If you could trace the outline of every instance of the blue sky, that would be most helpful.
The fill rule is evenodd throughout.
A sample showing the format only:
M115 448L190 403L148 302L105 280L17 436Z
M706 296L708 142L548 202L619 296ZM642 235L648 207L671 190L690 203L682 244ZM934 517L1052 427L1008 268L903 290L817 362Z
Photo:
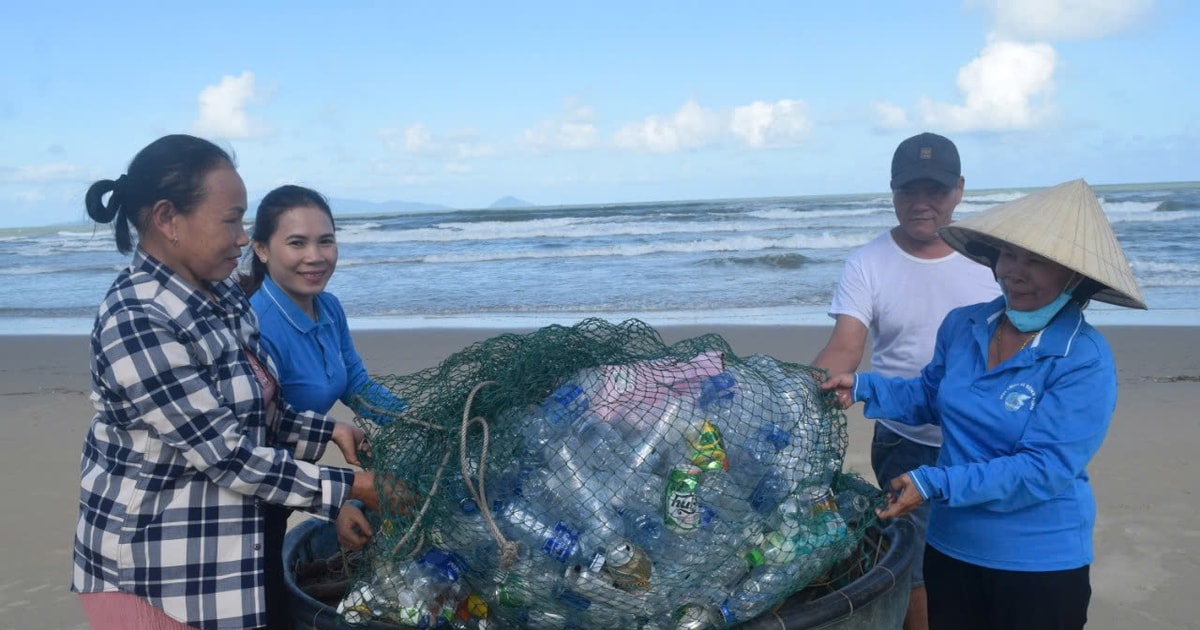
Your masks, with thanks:
M508 194L542 205L873 192L886 190L891 151L901 139L926 129L946 134L959 144L969 189L1047 185L1081 176L1096 184L1200 180L1199 7L1187 0L993 0L901 2L413 2L11 3L0 30L0 227L84 220L82 195L92 180L119 176L138 149L165 133L192 132L233 148L252 199L285 182L312 186L335 198L436 203L461 208L483 207Z

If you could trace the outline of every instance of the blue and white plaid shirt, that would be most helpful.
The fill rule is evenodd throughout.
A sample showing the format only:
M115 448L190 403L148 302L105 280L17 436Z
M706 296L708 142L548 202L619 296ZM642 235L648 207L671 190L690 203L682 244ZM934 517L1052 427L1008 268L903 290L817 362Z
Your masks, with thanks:
M296 411L277 397L279 412L273 421L245 351L251 352L275 375L278 371L260 346L256 319L242 290L230 279L213 286L214 302L193 289L166 267L138 249L129 268L119 274L99 310L91 339L94 418L84 441L81 462L80 514L74 546L73 592L123 591L141 596L171 616L199 628L241 628L265 626L262 503L283 505L333 520L349 493L354 472L301 461L319 459L333 432L334 420L321 414ZM291 445L294 454L273 445Z

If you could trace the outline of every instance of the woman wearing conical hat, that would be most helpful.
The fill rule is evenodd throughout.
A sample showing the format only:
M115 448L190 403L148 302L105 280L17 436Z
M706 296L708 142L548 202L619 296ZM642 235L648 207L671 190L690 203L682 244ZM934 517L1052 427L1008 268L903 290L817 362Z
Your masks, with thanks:
M1090 299L1142 309L1145 305L1125 257L1092 190L1080 179L1017 199L941 229L943 239L961 253L992 268L1004 294L1000 299L951 311L939 328L934 359L916 379L887 379L871 373L833 375L822 387L835 391L842 408L862 400L866 417L904 418L941 425L945 441L936 466L923 466L893 480L891 499L881 518L900 517L928 500L932 508L924 567L931 628L1083 628L1090 596L1089 568L1093 559L1092 536L1096 508L1086 469L1103 440L1115 407L1117 385L1114 359L1105 338L1085 321L1083 310Z

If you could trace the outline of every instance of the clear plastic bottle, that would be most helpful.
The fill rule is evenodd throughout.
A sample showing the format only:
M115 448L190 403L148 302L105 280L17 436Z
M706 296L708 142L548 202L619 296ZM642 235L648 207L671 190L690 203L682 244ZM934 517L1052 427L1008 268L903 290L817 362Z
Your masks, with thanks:
M686 429L689 419L694 416L694 406L690 400L672 396L667 398L661 410L653 409L644 411L642 415L655 414L653 420L640 422L638 430L632 431L626 435L627 466L630 471L651 472L664 476L672 467L683 462L682 445L686 439Z
M778 565L764 564L753 569L750 573L731 593L728 599L720 605L720 610L725 624L734 625L753 619L767 610L775 603L793 592L797 586L797 579L800 574L800 566L793 564L784 564Z
M587 415L589 404L588 398L580 387L573 383L567 383L557 389L538 407L532 408L525 413L525 423L522 429L523 435L527 448L536 454L557 444L578 423Z
M787 480L781 470L773 468L767 471L759 480L751 494L749 502L753 510L762 515L768 514L774 511L787 496L790 488Z
M432 547L417 562L408 564L409 569L406 573L406 580L417 598L426 602L430 609L439 611L445 604L455 607L460 599L465 596L465 588L461 578L465 570L465 562L454 554Z
M578 528L564 521L549 519L545 513L533 506L525 499L511 501L498 516L498 523L507 537L520 543L533 553L546 555L561 563L576 560L581 554L579 539L580 535Z
M435 545L457 554L465 561L471 571L478 574L493 570L499 558L499 552L494 535L488 526L474 500L467 498L460 501L445 523L438 523L433 532L432 539Z
M582 528L580 541L587 553L603 552L625 539L624 527L615 509L601 499L605 493L595 472L581 462L579 457L565 441L560 447L548 453L547 463L551 474L546 478L547 488L563 505L574 505L578 523Z

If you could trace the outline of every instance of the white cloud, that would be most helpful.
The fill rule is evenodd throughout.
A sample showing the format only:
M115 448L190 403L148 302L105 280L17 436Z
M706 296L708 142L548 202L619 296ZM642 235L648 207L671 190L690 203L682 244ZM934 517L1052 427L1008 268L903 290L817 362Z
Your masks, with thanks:
M911 126L907 113L903 108L892 103L891 102L874 102L874 107L876 114L876 126L881 129L890 130L907 128Z
M804 102L796 100L785 99L772 103L757 101L748 105L738 107L733 110L730 122L730 131L747 146L753 148L766 148L795 146L807 138L812 125L806 114Z
M256 88L254 74L248 70L237 76L224 76L218 84L205 87L198 96L198 117L193 123L192 127L194 132L200 135L230 139L238 139L258 137L270 134L271 130L260 120L252 118L246 112L247 105L264 99L266 95Z
M678 111L667 117L651 116L640 122L627 125L618 131L613 140L614 146L624 149L654 153L666 153L703 147L717 140L725 127L719 115L702 107L692 100L688 100Z
M994 32L1002 37L1026 41L1043 41L1100 38L1117 33L1135 24L1153 8L1155 0L968 0L968 6L977 6L990 14L994 22Z
M668 116L650 116L640 122L625 125L613 136L612 145L619 149L655 153L668 153L723 144L737 143L752 149L773 148L796 146L808 138L813 124L807 115L806 106L801 100L784 99L772 102L757 101L728 110L716 111L705 108L690 99L676 112Z
M429 131L423 124L418 123L407 127L404 131L404 147L406 151L413 152L419 152L427 150L431 147L431 141L432 137Z
M444 135L434 134L422 123L417 122L401 130L387 128L379 130L378 134L388 148L394 150L401 150L411 154L449 159L473 159L495 154L495 148L482 142L473 129L458 130Z
M565 151L577 151L595 148L598 131L594 122L595 114L591 107L580 104L573 98L569 98L564 101L562 116L540 121L534 127L523 132L520 139L521 144L538 152Z
M1006 130L1031 128L1040 123L1049 112L1049 105L1044 102L1053 87L1053 78L1057 57L1053 48L1045 43L1027 44L999 40L988 43L979 56L959 70L957 85L963 97L963 104L948 104L922 99L920 106L923 124L949 131Z

